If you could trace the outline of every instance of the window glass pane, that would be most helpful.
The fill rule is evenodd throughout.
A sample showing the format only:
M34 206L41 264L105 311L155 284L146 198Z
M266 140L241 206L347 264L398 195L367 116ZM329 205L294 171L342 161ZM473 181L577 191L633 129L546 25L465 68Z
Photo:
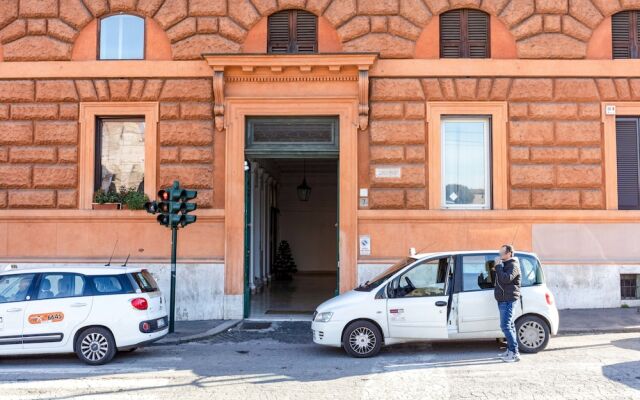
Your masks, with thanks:
M123 186L127 188L133 188L141 192L144 190L144 170L145 154L144 137L145 123L141 120L116 120L104 119L100 121L101 164L99 180L99 188L105 191L117 191Z
M447 119L442 120L443 142L443 188L444 198L443 202L445 207L467 206L488 208L490 203L489 199L488 176L490 172L488 166L488 152L489 140L487 119Z
M41 278L37 294L37 299L60 298L69 297L82 296L84 291L84 278L81 276L76 274L60 273L53 273L51 274L44 274Z
M100 59L106 60L111 59L144 59L144 19L131 15L116 15L101 20L100 27Z
M159 290L159 289L155 280L147 270L143 270L143 271L131 274L142 292L153 292Z
M103 294L123 292L123 288L121 283L117 276L97 276L93 278L93 280L95 289L98 294Z
M527 256L518 256L520 264L521 272L521 286L531 286L537 284L542 283L542 274L537 261L535 258Z
M493 289L495 285L494 275L491 270L495 264L495 258L499 255L496 254L492 255L470 255L462 257L463 271L463 291L471 291L489 289Z
M447 265L447 258L437 260L433 260L426 262L414 267L396 279L391 284L391 292L394 297L414 297L437 296L445 295L445 286Z
M14 302L19 301L24 301L27 295L35 274L21 274L19 275L11 275L0 277L0 303Z

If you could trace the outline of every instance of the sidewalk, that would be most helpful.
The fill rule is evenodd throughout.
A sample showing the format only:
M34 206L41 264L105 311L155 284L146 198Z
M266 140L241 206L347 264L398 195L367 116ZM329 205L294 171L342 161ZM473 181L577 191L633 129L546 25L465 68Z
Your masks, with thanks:
M631 307L629 308L584 309L564 310L560 310L560 321L559 334L609 333L632 332L640 332L640 307Z
M640 332L640 308L636 307L629 308L560 310L560 322L559 335L599 333ZM177 321L175 327L175 332L156 342L152 345L175 345L195 341L207 339L237 326L243 320L208 320L206 321Z
M169 334L162 339L151 344L156 346L161 345L175 345L209 338L218 334L224 332L240 323L242 320L204 320L200 321L176 321L174 333Z

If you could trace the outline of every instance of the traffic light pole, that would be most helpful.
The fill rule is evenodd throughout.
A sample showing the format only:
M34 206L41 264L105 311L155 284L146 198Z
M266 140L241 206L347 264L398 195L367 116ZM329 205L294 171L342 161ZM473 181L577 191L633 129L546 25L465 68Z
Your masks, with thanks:
M170 301L170 306L169 333L174 333L175 311L176 283L176 275L177 241L177 225L171 228L172 236L171 247L171 266Z

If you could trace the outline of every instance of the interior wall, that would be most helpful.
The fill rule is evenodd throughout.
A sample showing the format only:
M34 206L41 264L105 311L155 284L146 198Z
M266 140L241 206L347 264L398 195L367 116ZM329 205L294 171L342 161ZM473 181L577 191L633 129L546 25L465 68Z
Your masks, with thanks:
M278 205L280 210L279 225L279 240L287 240L291 247L293 257L299 272L335 272L337 267L337 235L336 231L337 215L337 172L307 171L306 175L307 183L312 189L310 198L308 202L299 201L297 197L297 186L301 184L303 178L302 167L299 171L282 171L278 178Z

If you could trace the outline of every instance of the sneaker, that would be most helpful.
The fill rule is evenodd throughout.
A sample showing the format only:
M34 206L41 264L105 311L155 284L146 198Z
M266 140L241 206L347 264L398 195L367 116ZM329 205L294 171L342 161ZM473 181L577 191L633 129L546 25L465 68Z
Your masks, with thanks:
M509 350L508 349L498 355L499 358L503 358L507 356L509 354Z
M505 362L511 363L512 362L516 362L520 361L520 357L519 354L515 353L509 351L506 357L505 357L501 359Z

